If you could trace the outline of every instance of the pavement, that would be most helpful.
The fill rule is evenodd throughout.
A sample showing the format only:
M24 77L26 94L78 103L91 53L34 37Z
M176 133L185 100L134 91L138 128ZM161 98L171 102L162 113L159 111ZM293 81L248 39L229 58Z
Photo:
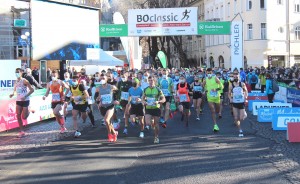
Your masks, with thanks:
M292 144L288 142L284 131L273 131L269 123L258 123L255 116L248 113L248 117L242 124L245 136L239 139L237 130L234 124L228 106L225 106L222 119L219 120L220 133L213 133L211 115L206 105L200 121L196 121L193 114L188 128L180 120L181 116L177 113L168 123L168 127L160 130L160 144L153 144L153 131L146 132L144 139L138 138L139 130L137 126L128 128L130 133L126 136L121 134L123 129L118 130L120 135L116 143L108 143L106 128L101 123L98 111L93 112L97 120L97 128L92 128L89 120L84 124L80 121L79 126L82 131L82 136L78 138L73 138L72 120L69 115L66 124L69 132L63 135L59 134L59 127L56 122L52 120L30 125L26 128L29 135L21 139L15 138L16 131L0 133L0 184L49 184L54 182L63 184L72 183L114 183L123 184L130 183L213 183L261 183L272 183L276 184L295 183L300 183L300 144ZM119 118L123 114L119 112Z

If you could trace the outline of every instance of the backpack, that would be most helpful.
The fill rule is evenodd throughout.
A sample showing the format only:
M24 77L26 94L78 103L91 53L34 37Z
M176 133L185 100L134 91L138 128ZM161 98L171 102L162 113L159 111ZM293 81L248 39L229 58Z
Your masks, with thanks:
M279 87L276 81L274 80L272 80L272 88L271 88L274 93L275 93L279 91Z
M256 76L252 74L251 77L251 81L252 83L256 83L257 81L257 80Z

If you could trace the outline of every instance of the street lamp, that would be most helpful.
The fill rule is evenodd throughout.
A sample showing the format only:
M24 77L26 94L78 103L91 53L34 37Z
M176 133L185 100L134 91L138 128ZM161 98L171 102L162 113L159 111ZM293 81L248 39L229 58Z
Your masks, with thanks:
M25 34L21 35L21 39L25 40L26 44L26 48L27 54L26 53L27 59L26 65L28 65L25 67L30 67L30 50L29 46L30 42L29 39L30 33L29 32L25 32Z

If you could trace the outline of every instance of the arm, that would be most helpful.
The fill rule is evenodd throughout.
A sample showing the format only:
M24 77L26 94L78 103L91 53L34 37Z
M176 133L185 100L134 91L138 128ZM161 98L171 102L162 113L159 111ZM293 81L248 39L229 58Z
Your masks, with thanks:
M216 83L219 84L219 88L215 89L218 91L223 89L225 87L223 85L217 77L214 79L216 79Z
M27 80L24 80L24 85L28 87L29 88L29 92L23 97L25 98L29 97L34 91L34 90L31 85Z
M48 98L48 96L50 92L50 86L51 85L47 84L47 89L45 95L44 94L43 99L44 101L47 96Z
M158 103L164 103L166 101L165 97L162 92L161 90L159 91L160 97Z
M229 83L228 92L228 100L229 98L231 102L232 99L231 93L232 89L232 83Z
M14 89L12 93L12 94L9 95L9 96L11 99L14 95L16 91L16 83L14 83Z
M28 76L27 74L26 80L29 80L27 81L31 84L29 85L34 85L35 87L39 89L43 89L43 87L36 81L32 75Z
M247 101L248 95L248 91L246 86L245 83L242 83L242 85L245 95L245 101Z

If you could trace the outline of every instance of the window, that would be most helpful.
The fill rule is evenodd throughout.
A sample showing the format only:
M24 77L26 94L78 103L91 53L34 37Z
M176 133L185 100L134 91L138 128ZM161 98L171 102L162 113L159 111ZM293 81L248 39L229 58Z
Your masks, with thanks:
M261 39L267 39L266 36L267 36L266 31L266 23L261 23Z
M254 39L253 38L253 28L252 24L248 24L248 40Z
M297 26L295 30L295 40L300 40L300 26Z
M247 8L246 6L247 10L251 10L252 8L252 0L247 0Z
M300 0L295 0L294 2L295 12L299 13L300 11Z
M283 3L283 0L277 0L277 4L280 5L284 4Z
M261 9L265 9L265 0L260 0L260 7Z
M228 2L227 7L226 13L229 18L230 16L230 2L229 4Z

